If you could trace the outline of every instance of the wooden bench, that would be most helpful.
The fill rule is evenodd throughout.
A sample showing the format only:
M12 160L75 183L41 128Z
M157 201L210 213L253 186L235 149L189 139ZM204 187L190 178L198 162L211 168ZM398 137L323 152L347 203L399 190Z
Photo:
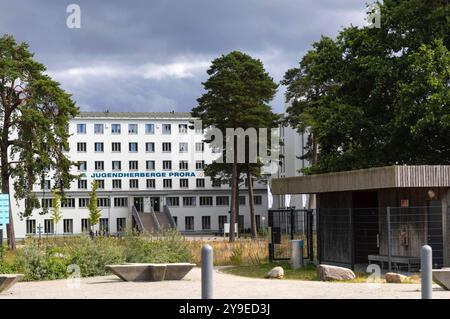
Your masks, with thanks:
M407 265L408 272L410 272L414 269L416 270L420 270L420 266L421 262L420 257L404 256L391 256L391 263L397 266L398 269L398 264L402 264ZM381 268L383 269L384 263L388 263L390 258L386 255L368 255L368 259L369 263L375 262L379 262L381 264Z

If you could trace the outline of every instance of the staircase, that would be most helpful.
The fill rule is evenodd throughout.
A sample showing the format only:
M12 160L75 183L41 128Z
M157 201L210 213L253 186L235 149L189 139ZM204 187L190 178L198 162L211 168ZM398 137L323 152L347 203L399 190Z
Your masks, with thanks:
M132 210L132 215L134 223L139 231L142 232L146 231L151 234L155 234L161 231L176 228L174 221L167 206L164 206L164 212L154 212L153 210L150 212L137 212L136 208L133 205Z

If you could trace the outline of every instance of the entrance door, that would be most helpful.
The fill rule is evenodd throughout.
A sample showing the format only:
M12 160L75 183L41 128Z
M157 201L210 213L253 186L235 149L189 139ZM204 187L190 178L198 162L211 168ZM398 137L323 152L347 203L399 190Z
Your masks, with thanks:
M150 197L150 203L152 207L154 212L159 212L160 210L160 198L158 197Z
M143 212L144 208L144 198L142 197L134 197L133 202L133 204L138 212Z
M442 205L441 201L428 201L427 218L427 243L431 246L432 250L433 268L439 268L443 266L443 230L442 225L443 221L442 216Z
M368 263L368 255L375 255L379 254L378 239L379 230L378 217L378 201L377 192L353 192L353 212L354 256L354 263Z

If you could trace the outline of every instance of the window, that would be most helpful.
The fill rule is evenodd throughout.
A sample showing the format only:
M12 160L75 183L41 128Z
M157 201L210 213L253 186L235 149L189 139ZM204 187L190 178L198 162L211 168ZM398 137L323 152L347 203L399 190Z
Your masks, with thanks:
M49 234L53 234L54 232L54 223L52 219L45 219L44 222L44 233Z
M75 206L75 199L73 198L65 198L61 199L61 207L64 208L74 208Z
M209 216L202 216L202 230L210 230L211 228L211 217Z
M128 205L128 198L126 197L117 197L115 198L114 199L114 207L127 207Z
M239 205L241 206L245 206L246 204L246 197L244 196L239 196Z
M121 152L121 143L119 142L112 142L112 152Z
M195 133L198 134L203 134L203 128L200 126L196 126L195 129Z
M112 170L115 171L120 171L121 169L121 161L112 161Z
M29 234L36 234L36 221L33 219L29 219L27 220L26 221L26 233Z
M73 219L64 219L63 222L63 232L67 234L72 234L73 232Z
M162 151L165 152L171 152L171 143L169 142L165 142L163 143L162 144Z
M179 143L179 153L184 153L188 152L188 143L184 142L183 143Z
M152 124L148 123L150 124L145 124L145 134L154 134L155 130L155 128L154 124Z
M146 186L148 189L152 189L155 188L155 179L147 179L146 182Z
M191 196L187 197L183 197L183 206L196 206L196 197L194 196Z
M117 218L116 221L117 232L121 232L125 230L126 228L126 218Z
M200 206L212 206L213 204L213 197L211 196L200 196L199 202L200 200Z
M104 161L95 161L95 165L94 166L96 171L103 171L104 169Z
M80 134L86 134L86 124L77 124L77 133Z
M99 221L99 229L101 233L109 233L109 219L107 218L100 218Z
M174 216L172 217L176 226L178 225L178 217L176 216Z
M181 160L179 163L179 170L188 170L188 161L184 160Z
M179 134L187 134L188 132L188 125L186 124L179 124L178 126L179 130Z
M131 134L137 134L138 132L138 125L136 124L128 124L128 133Z
M49 180L45 180L41 182L41 189L44 190L50 190L51 186L51 181Z
M104 134L104 124L94 124L94 134Z
M136 161L132 160L134 161L129 161L129 170L138 170L138 161Z
M138 143L134 142L130 142L129 145L129 152L138 152Z
M196 187L199 188L204 188L205 186L205 179L203 178L197 178L196 181Z
M53 202L51 198L45 198L41 199L41 204L42 208L49 208L53 207Z
M204 152L204 143L202 142L198 142L196 143L195 144L195 151L198 152Z
M216 206L228 206L229 204L229 196L217 196L216 199Z
M255 195L254 198L254 204L257 205L262 205L262 196L260 195Z
M78 180L78 189L87 189L87 180Z
M146 163L146 169L149 170L155 170L155 161L153 160L147 160Z
M171 134L171 124L162 124L162 134Z
M185 219L185 230L194 230L194 216L186 216Z
M85 142L80 142L78 143L77 144L77 152L86 152L87 150L87 146Z
M218 216L218 218L219 230L223 231L224 227L224 224L227 223L227 217L229 217L225 215L222 215Z
M129 188L132 189L138 189L139 187L139 180L137 179L130 179L129 182Z
M166 205L170 207L174 207L175 205L175 207L179 206L179 197L166 197Z
M87 162L85 161L79 161L78 164L78 171L86 171L87 169Z
M81 218L81 229L83 233L89 232L90 226L89 220L87 218L83 218L82 220Z
M217 154L217 153L221 153L222 152L222 148L219 146L212 146L212 153Z
M172 161L168 160L164 160L163 163L163 170L171 170L172 168Z
M144 145L146 145L146 152L150 153L154 153L155 151L155 143L153 142L148 142Z
M121 134L121 124L111 124L111 133L114 134Z
M196 170L203 170L205 165L205 161L203 160L197 160L196 163Z
M180 182L180 188L189 188L189 179L186 178L185 180L184 178L179 180Z
M95 152L104 152L104 143L100 142L96 142L94 145Z
M122 181L119 179L113 179L112 182L112 188L115 189L121 189L122 187Z
M108 207L110 206L110 202L109 198L98 198L97 201L97 206L100 207Z
M172 180L170 179L163 179L163 188L172 188Z
M222 184L220 180L212 180L212 187L221 187Z
M84 208L88 206L89 202L89 198L79 198L79 206L80 208Z
M104 189L105 187L105 181L103 180L96 180L96 181L98 185L98 189Z

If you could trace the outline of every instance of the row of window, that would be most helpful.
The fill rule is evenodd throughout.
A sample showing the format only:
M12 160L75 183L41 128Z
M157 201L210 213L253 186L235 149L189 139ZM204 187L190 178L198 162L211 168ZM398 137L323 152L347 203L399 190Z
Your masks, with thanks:
M53 219L45 219L43 228L42 225L36 226L36 220L32 219L28 219L26 222L26 234L36 234L37 232L47 234L55 234L55 227ZM73 234L73 219L63 219L63 234ZM99 218L99 228L100 232L109 233L109 218ZM118 232L124 231L126 228L126 218L116 218L116 228ZM87 233L90 229L90 224L88 219L81 219L81 229L83 233Z
M102 123L95 123L93 126L94 130L94 134L105 134L105 128L108 128L108 126ZM139 125L135 123L131 123L127 125L128 134L138 134L139 130ZM117 123L113 123L111 126L111 134L122 134L122 124ZM155 134L155 124L151 123L145 123L144 128L145 134ZM172 124L161 124L161 133L167 135L172 133ZM77 134L87 134L87 124L83 123L79 123L77 126ZM188 124L178 124L178 134L187 134L189 129ZM201 128L196 130L196 134L202 134L203 132Z
M172 153L172 142L161 142L161 152L166 153ZM111 152L116 153L122 152L122 142L111 142ZM178 145L178 153L187 153L189 149L189 142L179 142ZM139 142L128 142L128 152L135 153L139 151ZM105 147L104 142L94 142L94 152L101 153L105 151ZM148 153L154 153L156 148L155 146L155 142L145 142L145 151ZM82 153L87 152L87 142L77 142L77 152ZM201 153L204 152L205 147L204 142L195 142L195 152ZM221 150L217 148L213 148L213 152L217 154Z
M184 207L197 206L197 196L187 196L181 197L171 196L166 198L166 205L172 207L179 207L181 202ZM230 206L230 196L215 196L215 206ZM128 207L128 197L113 197L113 207ZM61 200L61 208L76 208L76 198L65 198ZM199 196L199 206L213 206L214 196ZM111 207L111 199L107 197L97 198L97 207ZM52 198L41 198L41 204L43 208L49 208L53 206L53 202ZM89 198L78 198L78 208L86 208L89 203ZM254 201L255 205L262 205L262 195L254 195ZM246 205L246 196L239 196L239 205L244 206Z
M185 216L185 231L195 231L195 216ZM211 216L201 216L201 230L211 230ZM218 221L219 231L223 231L224 225L228 221L228 217L229 216L225 215L218 216ZM245 221L244 215L238 215L238 230L241 231L244 229ZM259 231L261 224L261 216L256 214L256 226ZM178 217L174 216L175 223L178 224Z
M114 171L122 171L122 161L117 160L113 160L111 163L111 169ZM139 170L139 161L135 160L129 160L128 163L128 170L132 171L135 170ZM105 161L94 161L94 167L95 171L105 171ZM178 169L182 171L187 171L189 168L189 162L186 160L182 160L178 162ZM155 170L156 166L156 160L146 160L145 165L146 170ZM162 170L172 170L173 166L171 160L162 160ZM88 169L87 161L78 161L78 171L87 171ZM196 160L195 165L195 170L203 170L205 166L205 160Z

